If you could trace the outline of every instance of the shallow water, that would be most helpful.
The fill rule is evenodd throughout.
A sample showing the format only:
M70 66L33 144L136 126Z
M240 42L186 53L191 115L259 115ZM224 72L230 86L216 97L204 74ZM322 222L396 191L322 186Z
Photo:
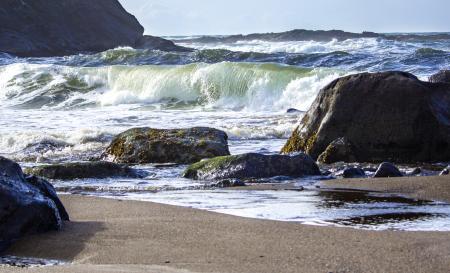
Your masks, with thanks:
M24 268L54 266L67 264L65 262L54 260L35 258L26 257L8 256L0 256L0 267L7 267L5 266Z
M164 204L174 205L251 218L295 222L311 225L349 227L371 230L441 231L450 231L450 205L445 203L413 200L399 196L356 191L329 190L325 191L308 188L304 190L300 188L285 190L243 190L211 189L203 188L199 185L191 185L192 189L170 189L159 191L141 190L103 193L95 192L84 192L84 194L95 196L104 196L115 199L149 201Z
M20 58L0 53L0 154L18 161L24 166L57 162L85 161L98 156L116 134L133 127L178 128L205 126L221 129L228 133L231 154L254 152L270 154L279 152L303 114L310 106L320 89L337 77L357 72L393 70L402 70L412 72L422 79L450 65L450 40L397 42L380 39L353 39L340 42L275 42L249 41L226 44L180 44L200 49L191 53L178 53L120 48L92 55L80 55L52 58ZM200 208L250 217L317 223L345 225L375 229L424 229L445 230L440 221L446 221L438 204L405 205L401 202L370 202L367 197L360 207L351 202L342 208L323 208L319 204L330 204L324 193L314 191L296 192L261 192L212 190L208 182L191 181L179 177L185 166L165 167L147 165L135 167L149 171L149 177L142 179L123 179L52 181L61 192L65 192L148 200L187 206L194 202ZM315 182L310 179L294 181L301 186L310 186ZM373 204L390 205L386 210L372 208ZM301 112L286 114L288 108L296 108ZM336 175L343 167L333 166ZM365 222L381 222L371 226ZM222 206L219 210L214 204ZM275 181L279 183L293 181Z

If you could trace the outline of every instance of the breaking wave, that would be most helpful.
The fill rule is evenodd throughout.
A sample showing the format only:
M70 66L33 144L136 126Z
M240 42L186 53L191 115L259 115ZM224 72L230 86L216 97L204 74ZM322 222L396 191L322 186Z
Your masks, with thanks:
M310 69L269 63L265 64L220 62L213 64L198 63L189 65L163 66L150 65L142 66L122 66L76 67L46 64L32 64L16 63L0 67L0 98L3 106L32 109L40 109L94 107L127 104L159 104L163 107L178 107L195 106L241 110L246 109L255 111L264 110L282 110L294 107L303 110L308 108L320 88L344 73L336 69Z

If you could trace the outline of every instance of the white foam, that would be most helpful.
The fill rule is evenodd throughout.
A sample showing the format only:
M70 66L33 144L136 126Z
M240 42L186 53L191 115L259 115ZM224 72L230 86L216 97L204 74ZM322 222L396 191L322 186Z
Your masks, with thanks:
M223 63L213 64L195 64L179 66L111 66L95 68L82 68L43 64L16 64L4 66L0 70L0 100L3 106L13 106L22 105L33 108L55 109L88 105L106 106L126 104L153 104L172 99L183 102L198 103L206 107L255 111L280 111L292 108L307 109L320 88L336 77L344 74L340 71L328 69L308 69L272 64Z

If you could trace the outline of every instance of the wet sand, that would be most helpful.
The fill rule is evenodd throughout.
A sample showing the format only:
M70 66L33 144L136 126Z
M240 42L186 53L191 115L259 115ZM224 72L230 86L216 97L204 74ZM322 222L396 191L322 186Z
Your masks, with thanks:
M306 226L302 224L250 219L179 207L144 202L122 201L80 196L61 196L63 201L71 216L72 222L66 224L63 231L25 238L15 244L6 254L73 261L69 265L45 268L25 269L0 268L0 272L188 272L284 272L353 272L447 272L450 267L450 232L423 232L365 231L346 228ZM450 178L415 178L357 181L346 180L326 182L328 186L363 187L396 192L404 189L407 194L449 200Z

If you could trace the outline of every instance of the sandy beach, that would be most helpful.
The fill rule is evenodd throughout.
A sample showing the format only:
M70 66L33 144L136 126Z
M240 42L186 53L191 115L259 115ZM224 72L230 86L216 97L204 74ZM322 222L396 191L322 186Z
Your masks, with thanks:
M450 266L450 232L421 232L367 231L344 228L309 226L294 223L249 219L185 208L145 202L124 201L69 195L61 197L72 218L72 222L66 224L63 231L25 238L16 243L6 254L11 255L54 259L72 262L64 266L28 269L0 268L1 272L257 272L446 272ZM446 177L428 178L388 179L359 181L338 180L326 183L331 186L354 187L395 192L400 192L420 197L431 197L442 200L449 200L450 179Z

